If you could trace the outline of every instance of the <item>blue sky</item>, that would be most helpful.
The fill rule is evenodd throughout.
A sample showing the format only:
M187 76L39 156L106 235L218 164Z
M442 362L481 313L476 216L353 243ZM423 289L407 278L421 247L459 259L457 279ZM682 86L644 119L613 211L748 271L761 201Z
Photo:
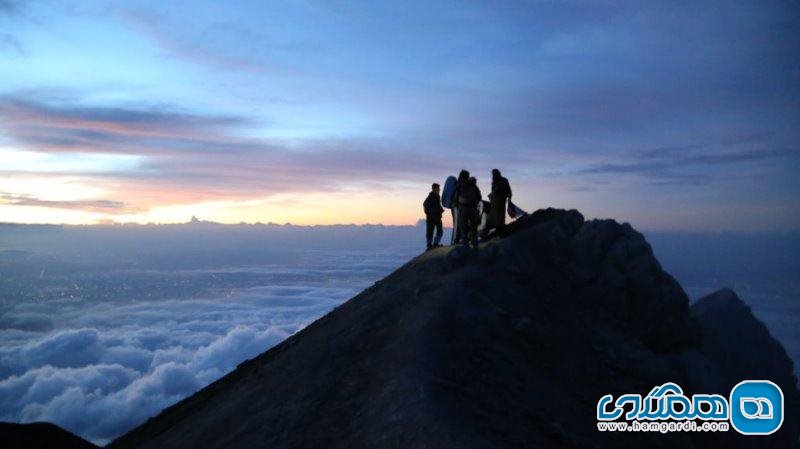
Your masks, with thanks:
M186 221L192 215L224 222L369 223L415 223L429 184L466 167L476 175L484 192L489 190L489 170L497 166L510 178L517 202L527 210L548 206L577 208L589 216L619 218L645 229L705 231L768 231L800 228L800 44L800 5L795 1L645 2L112 2L27 2L0 0L0 159L0 214L2 221L90 223L106 220L148 222Z

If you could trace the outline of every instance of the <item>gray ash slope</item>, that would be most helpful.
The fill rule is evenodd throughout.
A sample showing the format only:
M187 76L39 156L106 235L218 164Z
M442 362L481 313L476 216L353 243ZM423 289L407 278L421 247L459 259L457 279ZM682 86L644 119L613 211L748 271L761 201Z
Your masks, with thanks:
M628 225L608 220L587 221L576 211L543 209L510 225L507 238L486 242L478 253L445 247L421 255L297 334L111 443L110 448L319 448L400 447L404 448L609 447L790 447L797 442L800 401L789 357L733 292L722 291L701 300L690 309L687 296L675 280L660 267L644 237ZM745 378L770 378L782 387L787 400L784 426L771 437L743 437L730 432L724 435L621 433L601 433L596 430L595 406L602 394L645 393L662 382L677 382L688 393L719 393L727 396L732 385ZM735 348L758 348L757 354Z

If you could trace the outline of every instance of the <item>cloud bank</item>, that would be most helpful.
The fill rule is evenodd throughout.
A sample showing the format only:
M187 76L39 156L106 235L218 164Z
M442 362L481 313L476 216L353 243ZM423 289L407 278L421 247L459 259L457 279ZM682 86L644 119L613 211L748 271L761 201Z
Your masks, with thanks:
M0 420L16 422L51 421L100 444L108 441L232 370L236 365L267 350L388 273L415 252L416 247L397 247L415 229L392 230L347 228L318 229L230 227L184 225L181 229L126 229L67 230L26 228L17 235L0 233L0 248L18 248L0 251L0 294ZM341 250L346 235L361 235L370 249ZM270 249L279 244L293 246L287 250ZM92 241L105 248L101 253L92 248ZM385 242L394 240L394 246L387 250Z
M344 184L371 183L376 186L396 180L399 174L397 170L410 159L427 160L425 165L403 174L407 181L426 179L434 173L438 176L452 168L443 154L430 154L390 140L359 137L332 139L301 139L289 141L246 138L239 135L249 120L242 117L201 115L154 107L148 108L85 107L72 104L58 105L6 96L0 99L0 124L9 139L23 150L52 155L90 154L136 156L143 161L134 169L97 171L52 170L46 176L80 176L109 189L116 199L48 203L46 199L27 199L21 194L8 204L71 208L95 211L106 206L105 212L119 212L119 208L110 206L133 203L124 213L134 212L154 205L150 199L158 198L157 205L193 203L200 200L261 198L266 195L288 192L320 192L326 189L339 190ZM21 176L24 172L0 168L0 173Z
M57 322L55 330L43 333L16 329L15 310L4 315L0 334L0 416L3 420L24 422L51 421L93 440L103 442L120 434L231 370L239 363L264 351L287 337L352 293L349 289L333 291L313 288L292 290L283 288L279 293L259 288L236 297L134 304L122 306L98 304L75 308L71 306L35 305L20 308L29 320L33 317ZM273 301L287 303L276 307L271 305Z

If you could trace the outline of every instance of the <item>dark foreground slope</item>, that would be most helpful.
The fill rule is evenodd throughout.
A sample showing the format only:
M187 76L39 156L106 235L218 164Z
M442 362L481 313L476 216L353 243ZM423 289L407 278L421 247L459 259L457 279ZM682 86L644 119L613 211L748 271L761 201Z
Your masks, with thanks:
M53 424L40 422L23 424L0 422L0 446L4 449L96 449L97 446Z
M766 334L766 344L774 348L766 364L757 364L759 376L780 381L787 398L786 423L777 434L755 440L729 435L705 440L691 434L601 433L596 430L596 403L603 394L643 393L667 381L676 382L689 392L728 394L730 379L746 378L755 372L745 353L721 356L728 338L747 340L750 335L731 335L724 323L708 328L708 308L723 314L741 302L706 299L706 308L691 312L684 291L659 265L642 236L630 227L609 220L585 222L578 212L547 209L517 221L509 229L509 237L482 245L480 253L444 247L421 255L294 336L113 442L111 448L320 448L632 447L789 447L797 437L797 397L791 363L779 345ZM751 314L738 310L730 314L750 326L760 325Z

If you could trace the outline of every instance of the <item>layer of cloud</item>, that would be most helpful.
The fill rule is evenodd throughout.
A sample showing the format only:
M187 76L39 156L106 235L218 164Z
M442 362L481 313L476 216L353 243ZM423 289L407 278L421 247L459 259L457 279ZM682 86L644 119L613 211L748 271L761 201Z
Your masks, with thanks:
M4 351L3 359L20 360L32 367L19 374L0 379L0 415L5 420L26 422L51 421L96 441L105 441L127 430L175 402L193 393L225 373L247 358L257 355L288 336L286 330L276 327L260 328L238 325L205 346L193 350L189 336L187 347L177 345L148 351L134 341L124 343L113 341L120 336L103 332L103 344L98 329L82 329L62 331L46 338L58 341L62 346L58 355L50 347L28 348L15 354ZM92 340L92 351L72 350L86 343L87 338ZM32 346L47 346L35 341Z
M135 139L157 143L161 138L165 141L211 143L203 137L214 136L219 130L248 123L241 117L201 115L165 109L156 106L136 109L120 107L88 107L75 104L57 105L27 100L12 96L0 97L0 119L6 131L17 141L40 151L118 152L128 151L145 152L149 146L114 146L104 150L99 145Z
M140 166L126 171L83 173L73 171L68 174L94 179L111 190L110 194L131 198L125 201L115 199L84 202L50 202L46 199L18 197L5 199L19 205L77 208L91 211L105 208L107 212L127 211L152 206L155 197L158 205L191 203L202 200L260 198L274 193L335 190L352 183L422 179L434 173L440 174L451 168L445 154L424 154L390 141L373 139L338 139L283 142L243 138L235 133L248 120L226 116L201 116L168 110L59 106L7 97L0 99L0 125L6 132L6 137L24 149L40 153L61 154L88 153L134 155L144 157ZM425 164L413 172L398 170L411 159L426 160ZM57 176L67 174L53 171L46 176ZM19 175L19 171L4 172Z
M591 175L602 175L633 174L668 178L678 176L683 169L694 167L713 166L723 166L728 164L752 162L783 158L798 157L800 153L800 148L790 148L768 149L759 149L718 153L704 153L678 156L667 154L660 156L654 156L649 154L637 161L624 163L609 163L599 164L579 170L578 174Z
M10 292L9 301L0 304L0 420L18 422L51 421L98 443L107 442L233 369L236 365L267 350L396 267L408 255L408 251L343 253L338 251L298 250L290 256L277 253L268 257L282 262L252 265L252 254L240 251L233 259L217 255L213 268L185 269L194 265L179 258L138 255L117 237L106 250L117 255L114 262L103 262L97 252L82 250L77 253L64 247L76 239L70 232L44 237L50 244L30 246L34 253L20 252L6 254L22 272L36 270L24 284L26 289L42 283L38 300ZM160 295L168 288L178 296L175 286L187 282L205 285L183 300ZM108 291L98 297L86 293L83 286L99 285L114 289L136 281L122 296ZM172 248L190 258L198 252L177 239ZM134 257L134 269L119 269L117 264ZM131 247L151 245L156 252L162 244L140 241ZM74 293L65 297L56 293L62 288ZM15 246L22 247L26 239L16 239ZM77 237L76 249L87 246ZM158 264L169 259L169 268ZM47 264L47 270L39 270L39 264ZM219 252L206 244L200 247ZM5 290L18 291L12 285Z
M256 58L232 55L229 48L222 51L188 41L183 30L177 32L176 28L163 23L163 17L152 12L138 10L119 12L122 21L130 25L153 41L158 48L170 56L184 60L212 66L217 69L252 72L263 75L279 72L284 72L285 68L266 63ZM219 24L204 32L222 36L238 31L234 23L227 23ZM245 33L241 37L245 39L254 37Z
M95 212L100 212L116 214L123 214L134 213L141 210L140 208L135 208L122 201L108 200L45 200L28 195L17 195L0 192L0 204L4 204L16 206L30 206L45 207L65 209L77 209Z
M7 33L0 33L0 53L7 52L20 56L25 55L25 51L18 39L12 35Z
M6 14L10 15L17 14L20 10L23 2L19 0L0 0L0 14Z
M79 308L54 305L29 305L5 314L3 326L16 325L15 315L24 314L28 320L35 315L60 322L55 331L31 332L21 341L9 343L19 331L7 328L0 334L0 388L0 418L9 421L51 421L96 441L107 441L226 373L244 360L263 352L341 301L352 290L336 291L312 288L296 291L288 289L272 296L267 288L253 290L237 296L204 300L167 301L124 305L86 304ZM68 322L76 328L63 327Z

